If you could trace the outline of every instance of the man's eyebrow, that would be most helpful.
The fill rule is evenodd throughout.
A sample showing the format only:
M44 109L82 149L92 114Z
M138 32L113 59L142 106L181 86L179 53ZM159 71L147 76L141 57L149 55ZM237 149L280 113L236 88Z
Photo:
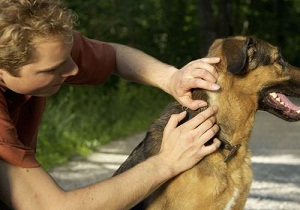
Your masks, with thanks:
M39 73L50 71L55 69L59 67L65 63L66 61L67 63L67 59L58 64L52 67L50 67L45 69L41 69L36 72Z

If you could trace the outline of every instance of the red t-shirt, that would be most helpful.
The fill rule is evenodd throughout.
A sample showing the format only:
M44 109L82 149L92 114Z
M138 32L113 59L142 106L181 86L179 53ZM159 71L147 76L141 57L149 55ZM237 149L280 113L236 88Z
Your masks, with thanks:
M36 154L37 136L39 127L45 107L46 102L46 98L19 94L7 89L0 87L0 158L13 165L27 168L40 166L40 163L36 159ZM74 44L71 55L76 64L78 65L79 71L76 76L72 76L66 79L65 83L83 85L96 85L105 82L109 76L116 68L116 58L114 49L109 45L103 42L86 38L75 32L74 33Z

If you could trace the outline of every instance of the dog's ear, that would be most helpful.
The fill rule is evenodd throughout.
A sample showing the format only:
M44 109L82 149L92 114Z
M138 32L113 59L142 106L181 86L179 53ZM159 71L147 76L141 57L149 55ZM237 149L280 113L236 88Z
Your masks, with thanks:
M248 51L249 47L253 45L253 40L252 38L248 38L243 40L242 39L228 38L229 39L225 39L222 46L223 50L223 56L225 57L227 65L227 71L231 72L232 74L243 75L248 70L244 67L246 67L248 56Z

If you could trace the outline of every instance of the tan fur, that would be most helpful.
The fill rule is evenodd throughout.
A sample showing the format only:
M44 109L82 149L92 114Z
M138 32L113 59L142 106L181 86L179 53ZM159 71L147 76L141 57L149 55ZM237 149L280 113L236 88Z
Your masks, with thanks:
M289 65L288 70L276 62L281 58L277 48L265 42L255 40L255 47L248 43L248 37L235 37L230 39L216 40L210 49L208 56L216 56L220 57L222 61L216 65L219 76L218 83L221 87L221 91L213 92L202 90L196 90L192 93L194 98L206 99L210 105L217 105L219 109L217 116L217 122L220 128L219 138L229 141L231 145L242 144L234 157L225 163L223 157L228 155L229 151L221 149L205 158L194 167L169 181L151 195L143 202L145 206L139 206L132 209L149 209L192 210L196 209L211 210L219 210L223 209L240 210L244 208L249 192L252 180L252 173L250 157L250 153L248 149L248 141L250 137L256 111L260 109L259 104L260 97L259 93L266 88L283 84L290 84L290 81L297 84L296 88L284 88L289 89L296 89L295 95L299 98L300 92L300 74L298 69ZM131 167L146 158L158 152L162 135L163 129L171 114L180 112L180 105L176 103L167 108L166 112L155 122L150 127L148 134L142 143L133 152L128 159L115 174L117 174ZM238 75L228 71L228 67L238 61L240 50L246 46L247 61L242 66L243 75ZM190 111L193 116L200 111ZM230 58L231 52L235 57ZM260 53L260 58L256 55ZM232 71L236 71L235 66ZM243 54L239 57L243 58Z

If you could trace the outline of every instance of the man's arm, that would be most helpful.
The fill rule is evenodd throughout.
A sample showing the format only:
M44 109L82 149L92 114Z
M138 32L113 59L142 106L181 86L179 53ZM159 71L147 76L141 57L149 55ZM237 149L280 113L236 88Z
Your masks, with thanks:
M4 174L9 177L9 182L1 183L1 191L5 185L6 190L1 193L1 197L5 198L7 205L15 209L26 210L30 209L35 210L46 209L79 210L86 209L90 210L95 209L128 209L158 186L168 179L171 175L167 168L159 167L161 164L159 158L156 156L135 167L131 170L120 175L104 181L79 189L67 192L63 191L54 181L48 173L41 168L22 168L10 165L0 160L0 168L1 178Z
M187 122L179 126L176 125L186 116L186 112L172 115L164 131L164 135L160 152L156 155L150 158L129 170L119 175L95 184L75 190L67 192L63 191L54 181L48 173L41 168L22 168L14 166L0 160L0 197L6 204L14 209L29 209L33 210L48 209L61 209L65 210L88 209L125 209L130 208L156 189L167 180L180 173L190 168L208 154L216 150L221 142L216 140L212 145L208 146L203 145L217 133L218 128L215 124L215 119L214 115L217 111L217 107L210 107Z
M215 84L217 80L218 75L213 65L219 62L220 58L204 58L190 62L186 66L182 67L180 71L176 68L170 65L165 64L154 58L136 49L118 44L110 43L114 48L116 52L117 69L114 73L126 79L158 87L171 95L179 102L183 105L194 110L202 106L206 105L206 102L198 100L192 100L190 90L194 88L200 88L210 90L218 90L219 86Z

